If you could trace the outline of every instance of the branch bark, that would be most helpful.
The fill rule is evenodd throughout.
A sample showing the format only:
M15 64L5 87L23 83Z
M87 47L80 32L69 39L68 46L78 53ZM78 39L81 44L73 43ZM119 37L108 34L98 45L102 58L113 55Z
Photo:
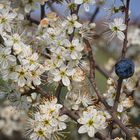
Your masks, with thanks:
M92 23L95 19L100 10L100 7L96 7L96 8L90 20L90 23Z
M131 139L132 135L131 133L126 126L122 123L120 119L119 120L115 111L114 113L114 111L108 104L105 99L102 95L97 87L95 79L95 61L93 56L92 49L89 42L86 40L85 41L85 42L87 46L89 58L90 66L90 74L89 79L95 91L96 95L97 95L100 102L103 103L103 104L112 117L112 118L117 125L124 131L127 137L127 140ZM121 87L121 84L119 85L120 89L118 89L118 93L121 88L120 85ZM119 97L118 95L117 100Z
M40 8L41 11L40 12L40 17L42 20L45 16L45 3L44 5L40 5L41 10Z
M127 49L127 42L128 42L127 38L127 34L129 21L129 10L130 0L126 0L125 13L125 20L126 30L124 31L125 37L123 44L122 54L122 58L125 58Z

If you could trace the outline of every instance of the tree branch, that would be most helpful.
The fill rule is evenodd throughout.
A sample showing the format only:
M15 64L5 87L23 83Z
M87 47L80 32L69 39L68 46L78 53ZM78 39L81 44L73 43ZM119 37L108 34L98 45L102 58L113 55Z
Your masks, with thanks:
M96 7L96 8L90 20L90 23L92 23L95 19L100 10L100 7Z
M95 68L106 78L107 78L107 79L111 77L112 78L109 72L107 71L99 65L97 64L95 64Z
M117 89L116 94L116 95L113 108L114 112L117 112L118 105L119 103L119 99L121 94L121 90L123 79L119 78L118 81Z
M129 10L130 0L126 0L125 13L125 20L126 30L124 31L125 37L123 44L122 54L122 58L125 58L126 53L127 49L127 41L128 43L127 36L128 27L129 19Z
M43 19L45 16L45 3L44 5L40 5L41 10L40 8L41 11L40 12L40 19Z
M94 89L96 94L98 97L98 98L105 107L112 117L112 118L117 125L124 131L127 137L127 140L129 140L132 136L131 132L127 129L125 125L117 118L117 114L115 113L113 109L111 109L111 108L108 104L105 99L100 92L97 87L95 80L95 61L93 56L92 49L89 42L86 40L85 39L85 44L86 42L89 57L90 67L90 75L89 79Z

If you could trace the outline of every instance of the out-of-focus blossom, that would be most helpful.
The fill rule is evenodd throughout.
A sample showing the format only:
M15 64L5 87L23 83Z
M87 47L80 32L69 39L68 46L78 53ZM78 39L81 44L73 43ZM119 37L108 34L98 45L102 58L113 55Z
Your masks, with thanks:
M94 0L75 0L75 3L78 4L83 4L85 11L87 11L87 13L90 9L90 5L93 5L97 2Z

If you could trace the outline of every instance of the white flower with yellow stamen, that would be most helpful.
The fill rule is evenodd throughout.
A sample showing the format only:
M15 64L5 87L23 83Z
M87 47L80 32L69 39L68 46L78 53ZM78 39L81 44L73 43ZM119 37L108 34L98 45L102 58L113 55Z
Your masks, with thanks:
M0 12L0 32L4 31L4 30L8 32L11 32L11 24L17 15L16 13L11 12L9 8L5 9L1 9Z
M83 133L89 133L87 134L91 137L94 137L95 133L104 129L107 127L106 119L100 112L95 109L93 109L95 108L91 106L87 108L87 111L84 111L82 117L81 116L79 120L78 118L78 123L82 125L79 129L78 131L80 134Z
M67 67L69 66L63 65L58 69L56 69L52 71L53 76L54 74L54 79L53 80L57 82L61 80L62 80L62 82L65 86L69 86L70 85L70 81L69 77L73 75L75 71L75 69L71 68Z
M124 40L125 36L123 32L126 28L126 26L123 22L123 19L121 18L116 18L113 20L115 21L108 24L110 31L111 29L112 35L111 33L111 38L114 38L116 35L120 40Z
M67 21L66 19L62 24L63 27L68 30L68 34L72 34L74 30L74 28L78 28L82 27L82 24L77 21L78 20L77 15L73 14L73 15L67 17Z

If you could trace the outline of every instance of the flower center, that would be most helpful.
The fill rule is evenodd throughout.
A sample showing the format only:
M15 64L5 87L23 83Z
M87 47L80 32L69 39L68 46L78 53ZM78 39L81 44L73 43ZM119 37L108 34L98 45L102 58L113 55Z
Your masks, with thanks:
M36 74L37 76L36 71L32 71L31 74L32 72L32 76L36 76Z
M69 21L70 25L74 26L72 25L74 25L74 21L72 20Z
M49 122L46 118L44 121L44 125L46 126L50 123Z
M34 64L36 62L32 59L29 60L30 65Z
M10 67L9 70L10 72L14 72L15 70L15 68L14 67Z
M113 29L113 31L118 31L120 29L116 26L114 26Z
M44 136L44 132L42 130L38 130L40 131L37 131L37 135L40 136Z
M75 50L75 48L72 44L72 47L71 45L69 49L71 52Z
M88 122L88 125L91 126L95 123L94 122L91 118Z
M8 20L6 18L2 17L0 17L1 21L0 19L1 23L4 23Z
M24 76L25 74L25 72L24 71L20 71L19 75L20 73L20 76Z
M51 39L54 39L55 38L55 34L50 34Z
M61 58L61 56L59 55L57 55L57 59L60 60Z
M65 72L63 71L59 74L63 77L65 74Z

